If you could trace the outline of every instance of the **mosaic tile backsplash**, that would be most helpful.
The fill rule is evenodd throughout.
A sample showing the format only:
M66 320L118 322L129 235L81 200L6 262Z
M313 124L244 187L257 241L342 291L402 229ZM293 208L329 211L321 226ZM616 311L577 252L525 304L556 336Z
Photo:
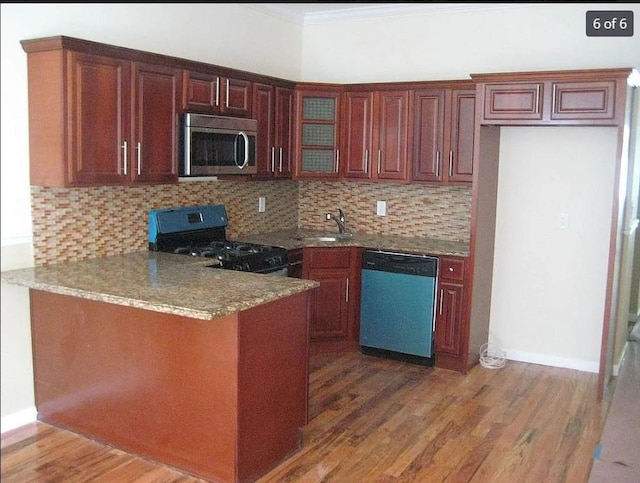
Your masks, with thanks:
M79 260L147 249L148 213L152 209L215 204L224 204L229 217L228 237L299 227L335 231L336 223L326 220L325 212L337 213L339 207L346 213L348 231L377 234L426 237L469 242L471 202L471 188L464 186L401 185L353 182L275 181L226 181L194 181L169 185L78 188L55 188L31 187L34 255L36 265ZM387 201L387 217L376 216L376 201ZM266 212L258 213L258 199L261 195L266 198Z

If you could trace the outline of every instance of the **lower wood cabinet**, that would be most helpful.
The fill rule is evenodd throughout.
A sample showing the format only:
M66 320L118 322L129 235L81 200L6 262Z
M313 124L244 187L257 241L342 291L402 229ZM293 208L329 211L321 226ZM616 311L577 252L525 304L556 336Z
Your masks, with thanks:
M303 278L315 280L321 283L311 296L310 339L310 353L351 350L359 350L359 330L360 274L362 249L345 247L328 248L310 247L303 250Z
M465 259L460 257L440 257L440 262L438 286L435 336L435 363L437 367L454 370L465 373L467 364L466 354L468 345L467 341L469 335L465 317L466 312L465 287Z

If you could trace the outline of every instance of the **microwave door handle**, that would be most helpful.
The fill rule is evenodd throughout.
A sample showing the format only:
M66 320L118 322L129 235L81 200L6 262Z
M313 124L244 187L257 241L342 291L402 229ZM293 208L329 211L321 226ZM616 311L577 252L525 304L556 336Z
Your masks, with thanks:
M243 169L244 169L248 163L249 159L249 141L248 136L242 131L238 134L243 137L245 146L244 153L244 159L243 164L238 168ZM236 163L237 165L237 160Z

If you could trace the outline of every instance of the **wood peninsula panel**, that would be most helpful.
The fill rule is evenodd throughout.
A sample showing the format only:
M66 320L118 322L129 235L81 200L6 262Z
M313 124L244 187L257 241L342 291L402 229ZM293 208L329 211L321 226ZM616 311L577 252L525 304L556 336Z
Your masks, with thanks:
M307 422L308 372L308 293L298 294L211 321L205 321L31 289L31 297L35 393L39 420L74 431L202 477L223 482L252 481L301 447L301 427Z

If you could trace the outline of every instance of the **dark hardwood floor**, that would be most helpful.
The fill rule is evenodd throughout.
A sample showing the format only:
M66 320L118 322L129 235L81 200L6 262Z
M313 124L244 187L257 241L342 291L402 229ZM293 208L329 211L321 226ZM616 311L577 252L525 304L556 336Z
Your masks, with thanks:
M260 479L259 483L276 482L560 482L579 483L588 481L594 449L599 442L608 406L608 400L600 402L596 398L597 374L509 361L503 369L492 370L477 366L466 375L353 353L316 355L312 358L310 380L310 422L304 429L304 443L302 449ZM38 422L2 435L2 482L197 482L202 480L60 429Z

